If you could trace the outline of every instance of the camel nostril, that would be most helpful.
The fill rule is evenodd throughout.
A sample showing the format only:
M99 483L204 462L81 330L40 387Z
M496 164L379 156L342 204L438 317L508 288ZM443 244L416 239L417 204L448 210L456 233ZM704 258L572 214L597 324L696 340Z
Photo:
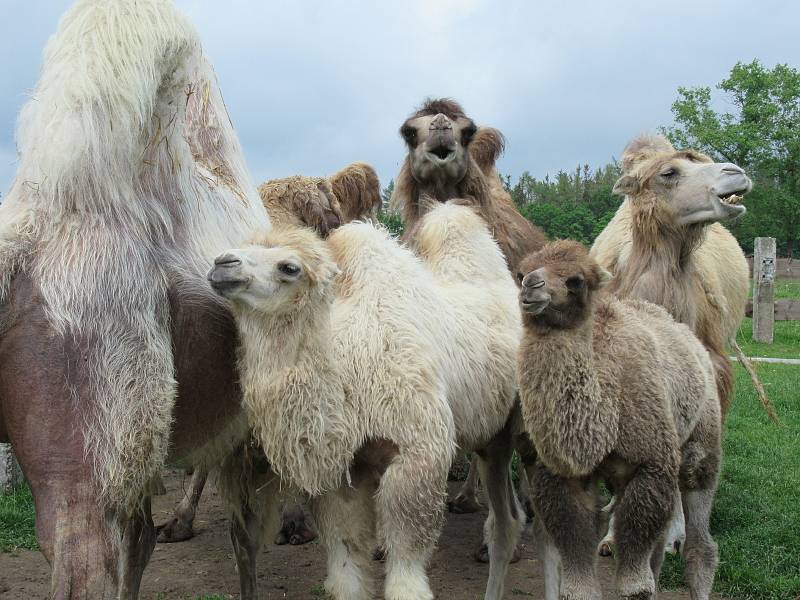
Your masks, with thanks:
M726 174L743 175L744 174L744 170L738 166L733 164L727 164L721 171Z
M215 266L229 267L241 265L242 263L241 259L232 254L225 254L216 258L214 262Z

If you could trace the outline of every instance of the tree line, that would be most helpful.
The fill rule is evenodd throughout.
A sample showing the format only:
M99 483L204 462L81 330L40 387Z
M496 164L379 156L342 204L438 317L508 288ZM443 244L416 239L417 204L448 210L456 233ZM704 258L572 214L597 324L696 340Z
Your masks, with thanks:
M672 105L673 125L662 128L661 132L678 148L695 148L722 162L732 162L744 168L753 180L755 189L746 197L747 214L735 222L726 224L747 254L752 253L754 238L760 236L776 237L779 254L792 257L800 241L800 71L782 63L770 69L755 60L749 63L737 63L726 78L716 86L716 95L710 87L678 88L678 97ZM522 214L540 227L552 238L571 238L590 245L614 215L623 198L612 194L613 185L621 173L620 165L614 160L594 170L586 164L538 180L526 170L514 181L510 175L501 175L504 184ZM400 218L385 211L381 218L394 232L401 229ZM393 188L391 181L383 193L386 207Z

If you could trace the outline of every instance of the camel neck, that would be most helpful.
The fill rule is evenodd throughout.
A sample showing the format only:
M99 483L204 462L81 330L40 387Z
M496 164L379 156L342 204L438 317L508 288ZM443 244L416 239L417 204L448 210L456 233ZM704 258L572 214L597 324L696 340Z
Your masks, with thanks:
M262 376L293 366L306 359L322 360L327 356L324 340L330 338L330 308L306 306L299 310L284 314L265 316L251 311L241 314L238 318L242 345L240 361L243 367L243 378L252 375Z
M544 463L555 473L568 477L583 476L592 472L609 452L616 434L613 428L606 430L597 427L598 422L614 424L614 403L604 395L595 372L595 361L593 347L593 318L589 318L574 328L545 330L528 327L520 350L520 394L525 425Z
M696 318L695 304L691 301L695 277L694 251L703 240L704 226L683 226L675 224L673 216L655 201L632 207L632 245L629 259L623 268L618 271L608 290L621 298L634 298L648 301L663 306L679 321L693 327Z

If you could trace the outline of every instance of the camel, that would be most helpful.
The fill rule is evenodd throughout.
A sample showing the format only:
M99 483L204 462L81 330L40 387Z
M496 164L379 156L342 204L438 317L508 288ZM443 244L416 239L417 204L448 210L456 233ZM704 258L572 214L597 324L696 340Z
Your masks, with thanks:
M331 233L326 243L304 229L274 230L253 244L219 255L209 276L212 286L232 303L242 341L241 360L245 405L256 436L274 469L287 481L316 496L311 507L328 554L327 592L337 600L364 600L372 597L374 584L369 563L376 541L387 547L385 598L392 600L433 599L425 569L442 526L447 474L456 445L476 451L492 508L486 530L492 560L485 598L500 600L507 566L524 521L511 484L510 469L515 380L515 358L521 327L514 284L501 253L482 220L471 208L446 204L430 212L419 224L416 257L385 230L366 223L347 224Z
M258 191L273 224L311 227L324 237L341 224L357 220L377 219L377 212L381 204L380 187L377 175L371 166L362 162L354 162L329 177L312 177L296 175L285 178L266 181L259 186ZM184 497L177 506L173 518L158 528L157 541L161 543L173 543L191 539L194 535L193 525L199 503L209 472L201 467L194 470ZM316 535L307 522L306 515L299 499L287 499L287 504L283 511L280 529L273 542L278 545L288 544L299 545L315 540Z
M598 540L597 480L606 480L621 498L616 507L616 588L622 598L653 598L664 554L663 547L678 490L687 518L687 538L684 554L687 579L692 599L705 600L709 597L717 564L717 548L709 532L709 520L721 462L721 430L720 409L712 361L706 349L686 325L676 322L662 307L639 300L621 300L600 291L612 276L577 242L562 239L523 260L519 272L524 330L518 367L523 419L540 458L530 473L537 518L541 520L547 598L601 598L596 569L596 552Z
M401 212L406 231L402 239L413 247L418 222L435 204L451 200L474 206L487 222L505 257L510 270L513 274L519 260L529 253L539 249L547 242L544 233L519 213L496 172L495 162L504 149L504 138L498 130L485 127L478 128L458 103L450 98L426 100L401 126L400 133L409 151L396 178L390 208ZM458 495L448 503L450 511L456 513L476 512L481 507L476 498L477 476L476 460L473 456L467 480ZM482 545L475 554L476 560L487 562L486 546Z
M677 320L690 326L711 355L714 363L723 420L728 410L733 384L733 371L725 349L725 343L733 341L743 316L748 291L749 271L744 254L735 239L719 222L745 214L740 195L751 191L751 182L738 166L728 163L714 163L706 156L693 151L676 151L664 137L645 135L631 141L622 154L623 174L614 187L614 192L627 197L616 216L594 243L591 254L616 274L608 289L620 298L637 298L660 304ZM667 552L678 551L685 535L682 511L678 503L667 541ZM599 548L602 555L610 555L614 539L614 519L612 515L609 531Z
M360 161L349 165L329 177L319 177L295 176L267 181L259 186L259 193L273 222L312 227L324 237L339 225L357 220L376 219L381 205L380 185L377 175L371 166Z
M618 212L594 243L591 252L599 263L616 275L609 290L620 297L640 298L661 305L679 321L688 324L710 352L715 366L723 419L728 410L733 384L732 368L725 352L726 343L733 341L743 318L749 287L749 270L744 254L735 239L719 222L742 216L746 209L740 203L742 194L749 192L752 184L741 168L730 163L714 163L707 156L690 150L676 151L663 136L640 136L627 145L622 157L623 173L613 191L626 197Z
M212 464L244 441L248 432L236 364L237 329L227 306L209 288L204 275L212 258L270 224L250 177L212 69L190 24L165 0L78 0L63 18L45 50L40 79L18 122L19 168L0 210L0 437L11 443L34 496L38 545L52 567L50 598L136 598L143 571L156 544L149 495L165 464ZM241 565L247 565L240 546L234 550Z
M518 212L510 196L503 187L494 169L494 162L504 148L504 141L499 131L491 128L478 128L458 103L450 99L429 99L401 125L400 132L408 148L408 153L395 180L395 185L389 207L400 212L405 226L404 241L413 243L418 222L435 204L453 200L475 207L488 224L503 253L512 272L519 260L529 253L542 247L546 242L546 235Z

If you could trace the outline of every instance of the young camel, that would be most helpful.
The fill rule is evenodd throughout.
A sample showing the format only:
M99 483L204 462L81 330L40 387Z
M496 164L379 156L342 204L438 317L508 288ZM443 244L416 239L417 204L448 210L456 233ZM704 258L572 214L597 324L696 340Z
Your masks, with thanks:
M717 549L709 533L709 519L721 461L720 409L710 356L688 327L675 321L663 308L638 300L621 301L599 291L611 277L578 242L556 241L523 261L519 272L524 329L518 364L523 419L540 458L532 472L534 508L542 523L547 598L591 599L601 597L596 571L598 479L608 481L620 497L617 510L616 588L624 598L651 598L654 594L663 557L663 545L678 488L687 518L686 572L692 599L708 599L717 563Z
M751 183L741 168L729 163L714 163L706 156L693 151L677 151L662 136L641 136L627 145L622 158L624 172L615 185L614 192L626 196L626 201L615 219L627 225L628 246L616 262L614 276L607 289L618 297L647 300L663 307L678 321L688 325L708 350L713 361L723 419L728 409L733 383L733 373L724 345L734 335L743 314L748 285L748 269L743 252L729 232L717 222L741 216L746 208L739 204L742 195L750 191ZM673 552L679 549L684 536L683 517L678 503L666 550ZM596 242L591 254L603 254L618 225L612 222ZM613 538L613 512L609 532L600 547L601 554L610 555Z
M457 102L451 99L426 99L420 108L407 118L399 130L409 152L395 180L395 186L390 205L401 212L405 228L403 240L414 246L419 221L427 212L440 203L452 200L473 206L482 215L502 250L510 271L514 273L519 260L528 254L541 248L547 241L543 232L519 213L496 172L495 162L504 149L504 138L498 130L484 127L478 128ZM453 513L470 513L480 509L476 494L478 472L474 456L468 476L461 490L447 505ZM483 563L489 560L485 543L475 552L475 558ZM519 440L517 446L521 456L529 456L526 440ZM522 492L527 488L523 471Z
M267 181L259 186L258 192L273 224L284 226L304 226L312 228L323 238L342 224L357 220L375 219L381 202L379 179L371 165L361 162L354 162L329 177L312 177L299 175ZM194 470L185 494L176 508L173 518L158 528L157 542L162 543L182 542L194 536L193 525L199 503L208 475L208 469L198 465ZM300 545L314 540L316 535L307 520L305 511L299 499L288 498L282 513L281 525L274 542L279 545L287 544Z
M525 331L519 354L519 380L523 419L540 458L532 474L534 507L545 528L546 587L548 598L600 598L600 587L595 570L597 541L597 480L608 481L621 497L616 509L618 545L616 587L621 597L648 598L654 595L663 556L664 539L680 485L687 519L686 572L693 599L708 599L717 563L717 551L707 528L721 461L719 404L710 357L689 328L677 322L660 306L636 300L621 301L599 291L611 277L578 242L558 240L523 261L518 276L522 284L520 299Z
M209 277L214 289L231 300L242 339L241 361L245 406L257 437L276 472L310 493L333 489L313 501L313 510L328 557L327 591L337 600L360 600L373 597L370 557L377 541L387 548L385 597L392 600L432 599L425 570L441 528L448 470L456 445L476 451L492 507L487 528L492 560L485 598L501 599L506 569L525 519L513 493L510 475L512 410L515 398L515 356L521 330L515 287L499 249L480 218L469 208L445 204L423 219L417 240L419 259L380 229L362 223L345 225L332 233L326 243L303 229L275 231L253 245L218 256Z

